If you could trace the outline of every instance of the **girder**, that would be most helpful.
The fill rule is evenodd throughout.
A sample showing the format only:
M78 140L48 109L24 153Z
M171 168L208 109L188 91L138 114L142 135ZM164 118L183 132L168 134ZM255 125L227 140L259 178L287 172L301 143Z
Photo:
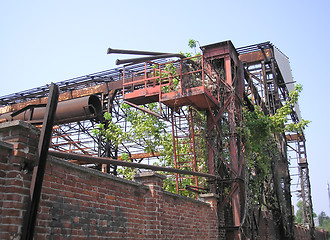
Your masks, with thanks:
M267 115L273 115L289 97L288 83L276 60L274 45L268 42L248 46L236 49L230 41L226 41L201 47L203 55L186 59L151 61L153 57L144 59L146 63L136 64L128 59L129 65L56 83L60 87L59 106L71 101L72 105L65 113L73 114L70 108L86 109L79 113L79 118L59 116L60 120L54 128L51 148L87 161L73 160L80 164L89 164L105 172L117 174L117 160L122 160L124 154L129 153L129 161L133 161L132 166L142 162L152 164L162 156L160 152L146 153L143 145L138 141L124 141L121 149L113 143L91 133L100 121L106 126L110 123L101 116L106 112L112 115L111 121L126 131L131 131L131 126L126 122L127 110L120 108L123 103L129 104L138 111L142 111L166 122L166 131L172 132L174 151L174 160L176 168L177 191L184 188L181 184L185 172L196 172L193 185L186 186L196 192L206 189L198 185L200 177L196 150L196 143L199 136L195 133L196 123L191 113L194 109L205 113L207 124L203 126L206 134L204 138L207 155L206 163L210 179L208 190L220 196L219 216L226 216L231 219L220 228L226 231L227 239L243 239L242 232L246 227L245 216L250 210L246 210L245 166L243 141L239 131L242 123L242 108L245 103L251 111L258 105ZM279 217L285 239L293 239L293 216L290 196L290 176L288 166L287 152L283 147L287 142L296 142L298 146L289 146L299 154L299 171L301 182L301 196L304 201L304 222L313 230L312 206L305 140L292 134L286 136L278 134L276 138L280 152L276 159L272 159L273 169L273 186L278 204ZM31 117L36 109L47 102L48 86L44 86L0 97L0 121L8 121L21 114L25 116L20 119L36 124L41 124ZM85 114L91 104L75 104L78 99L89 98L95 96L101 105L90 109L89 114ZM152 112L142 106L154 102L159 103L159 112ZM291 122L299 122L298 112L292 111ZM164 56L161 52L147 53L148 55ZM167 66L171 64L176 69L169 73ZM183 153L178 149L184 145L188 152ZM100 161L86 156L94 156L103 157ZM76 157L76 153L85 155L85 158ZM179 123L178 118L184 118L184 123ZM107 159L113 159L113 166ZM185 138L187 142L178 139ZM98 110L93 112L93 108Z

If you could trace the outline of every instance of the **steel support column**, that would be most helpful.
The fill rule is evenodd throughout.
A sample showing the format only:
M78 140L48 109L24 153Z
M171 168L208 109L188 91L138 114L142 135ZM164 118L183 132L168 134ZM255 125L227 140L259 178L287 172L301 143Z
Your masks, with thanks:
M39 141L38 151L39 155L39 158L34 168L33 173L30 190L31 191L31 195L29 200L28 207L24 220L21 240L32 240L33 238L34 231L37 214L40 198L42 186L49 146L51 138L54 119L57 106L58 98L59 94L59 90L58 86L52 83L50 88L50 92L46 108L46 114L44 118L43 125Z

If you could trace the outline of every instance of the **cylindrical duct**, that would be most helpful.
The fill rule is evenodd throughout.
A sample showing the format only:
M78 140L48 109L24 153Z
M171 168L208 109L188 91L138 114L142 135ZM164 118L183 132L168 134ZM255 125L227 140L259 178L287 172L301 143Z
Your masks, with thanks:
M55 118L55 122L56 124L73 122L85 120L93 118L101 119L102 115L102 110L101 103L98 97L94 95L90 95L92 96L88 96L59 102L57 108ZM24 111L16 115L16 114L12 112L0 115L0 122L5 121L21 120L25 121L36 122L42 122L45 114L46 114L46 108L44 105L43 107L31 106Z

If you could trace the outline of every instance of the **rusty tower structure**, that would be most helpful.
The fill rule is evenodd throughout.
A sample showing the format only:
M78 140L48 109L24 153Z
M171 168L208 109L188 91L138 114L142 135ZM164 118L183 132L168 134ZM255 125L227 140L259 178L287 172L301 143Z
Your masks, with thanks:
M292 77L289 73L287 57L269 42L242 47L236 49L230 40L200 47L203 54L187 58L179 54L108 49L108 53L123 53L145 55L149 56L132 59L117 60L117 64L126 64L122 67L69 80L58 83L60 90L58 107L56 113L52 141L50 147L57 151L103 157L120 160L124 153L129 153L130 161L151 164L161 155L157 152L147 153L139 142L125 142L122 149L110 141L106 142L91 133L98 123L109 124L103 117L104 112L110 113L115 124L128 131L130 127L126 120L127 111L119 106L125 103L136 109L164 121L168 132L172 134L173 148L173 162L175 169L183 170L172 175L175 180L177 193L209 191L219 198L218 204L220 227L227 239L244 239L246 234L258 236L258 220L254 212L246 208L246 194L244 144L239 130L242 125L242 106L260 106L265 114L273 115L289 97L289 91L293 89ZM282 239L294 239L290 183L289 161L287 157L287 145L298 154L301 183L301 195L304 205L304 222L313 230L312 205L304 134L284 133L275 136L278 150L277 157L271 160L272 170L272 179L269 185L275 195L271 210L278 224ZM1 97L0 121L9 121L18 119L40 126L49 89L45 86ZM99 164L72 160L77 163L117 175L117 165ZM183 171L200 172L206 169L208 174L215 177L208 180L207 188L201 184L201 176L183 174ZM290 117L293 122L298 122L300 118L299 106L291 106L294 110ZM152 111L143 106L150 103L158 104L158 112ZM201 143L204 143L207 159L201 158ZM198 112L203 112L206 117L201 125Z

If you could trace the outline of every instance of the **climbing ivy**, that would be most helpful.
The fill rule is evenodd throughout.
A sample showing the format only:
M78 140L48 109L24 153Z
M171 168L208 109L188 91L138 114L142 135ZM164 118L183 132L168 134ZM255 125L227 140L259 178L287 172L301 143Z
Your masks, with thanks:
M260 108L256 107L254 111L252 112L246 109L243 109L243 126L241 134L242 134L244 145L244 155L246 163L247 172L246 181L249 191L249 198L252 203L258 203L261 189L265 180L266 176L270 175L271 171L271 165L270 161L276 153L276 144L273 139L272 134L273 124L269 117L264 114Z
M254 111L250 111L243 107L243 126L240 130L243 138L244 146L244 153L246 161L247 173L247 182L250 194L250 200L255 203L259 201L259 200L264 182L271 173L271 161L278 153L278 148L275 141L276 137L276 134L288 132L294 132L301 133L310 121L302 119L297 123L292 122L288 123L290 114L293 112L293 107L298 101L299 94L302 90L302 86L298 84L293 91L289 92L289 100L285 102L281 108L279 108L273 116L265 115L261 108L255 106Z

